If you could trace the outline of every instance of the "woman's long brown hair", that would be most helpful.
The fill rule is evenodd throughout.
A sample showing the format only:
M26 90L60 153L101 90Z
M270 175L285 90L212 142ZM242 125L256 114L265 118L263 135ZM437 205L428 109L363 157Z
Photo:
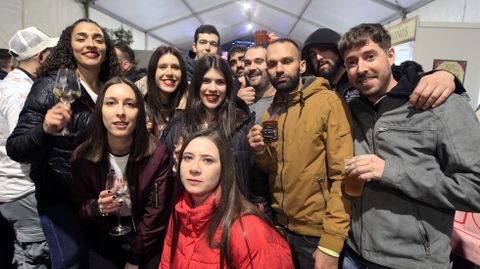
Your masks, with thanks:
M233 224L238 220L240 224L245 240L248 249L249 248L247 235L243 226L242 216L247 215L255 215L271 226L274 227L270 220L254 205L247 200L241 192L237 184L235 168L232 154L226 139L220 135L218 131L211 129L205 129L191 135L183 144L179 157L178 172L182 163L182 159L185 148L193 139L200 137L205 137L214 143L219 150L221 166L220 181L220 197L211 221L208 226L207 239L210 248L220 248L220 268L224 268L225 263L230 268L235 268L232 258L231 250L230 237ZM178 220L173 207L172 211L173 223L173 232L170 259L171 263L173 263L177 246L177 241L181 224ZM185 190L181 182L180 173L177 173L174 190L174 201L179 201ZM214 237L215 233L220 227L222 232L220 242L215 242ZM251 261L250 249L248 251Z

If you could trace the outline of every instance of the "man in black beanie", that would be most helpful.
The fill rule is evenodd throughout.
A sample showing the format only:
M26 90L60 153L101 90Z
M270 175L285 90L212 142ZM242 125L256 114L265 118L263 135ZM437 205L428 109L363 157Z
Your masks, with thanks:
M323 77L327 79L334 90L344 97L347 102L353 97L358 96L358 92L351 87L346 74L342 58L340 56L337 45L341 37L337 32L327 28L320 28L315 31L305 40L302 52L302 59L306 61L307 68L306 75L312 75L318 77ZM410 105L414 106L418 109L427 109L442 104L455 89L463 89L463 87L456 87L459 83L452 74L446 71L442 70L423 74L423 76L410 96ZM401 77L409 70L415 70L420 71L423 67L412 61L407 61L398 66L392 65L392 70L395 76Z
M314 32L306 39L302 53L302 58L306 60L307 66L307 72L311 75L328 79L331 84L337 84L340 79L343 75L345 70L338 52L337 46L340 36L337 32L327 28L320 28Z

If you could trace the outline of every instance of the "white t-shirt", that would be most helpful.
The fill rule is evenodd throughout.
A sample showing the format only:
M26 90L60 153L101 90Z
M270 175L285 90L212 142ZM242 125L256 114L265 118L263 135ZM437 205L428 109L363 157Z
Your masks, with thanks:
M20 113L29 92L33 84L33 80L23 71L19 69L13 69L0 83L0 202L4 203L14 201L27 195L35 191L35 186L29 176L30 169L30 165L18 163L9 158L6 151L6 142L8 137L13 131L17 124Z
M88 84L81 79L80 80L81 85L85 88L87 92L92 99L94 103L96 103L98 96L90 87Z

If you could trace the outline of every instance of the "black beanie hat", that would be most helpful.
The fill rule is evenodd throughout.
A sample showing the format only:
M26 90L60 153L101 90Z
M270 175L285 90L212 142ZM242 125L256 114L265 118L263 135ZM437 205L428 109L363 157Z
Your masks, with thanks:
M326 28L321 28L319 29L318 29L314 32L306 39L302 52L302 57L305 59L307 51L309 46L314 45L318 45L322 47L329 47L336 48L339 41L341 37L338 33L330 29Z
M316 31L309 35L304 44L302 51L302 59L306 60L307 64L307 69L311 72L311 65L310 61L308 57L308 50L310 46L316 45L321 47L332 48L338 53L337 45L341 37L338 33L330 29L326 28L321 28L316 30Z

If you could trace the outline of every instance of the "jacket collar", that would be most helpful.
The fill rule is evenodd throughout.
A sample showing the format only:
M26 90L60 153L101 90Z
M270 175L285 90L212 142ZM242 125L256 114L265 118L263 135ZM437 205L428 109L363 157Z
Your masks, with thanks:
M396 106L400 106L407 101L410 95L418 83L421 77L420 78L418 67L409 63L403 63L399 66L392 66L392 71L396 79L397 77L397 84L388 92L377 101L378 102L373 103L364 96L360 94L360 100L370 105L377 111L379 110L379 107L386 103L392 103L392 98L400 100L396 102Z
M325 78L311 76L303 77L303 86L300 90L293 92L287 93L283 93L278 90L273 101L276 105L283 104L287 103L292 104L300 102L301 104L304 100L308 98L314 94L320 91L324 88L331 89L329 82Z
M210 195L205 202L201 205L194 208L189 194L185 191L182 195L180 200L176 203L175 208L176 213L179 223L185 224L182 227L193 232L198 235L205 233L217 207L219 200L219 196L220 192L217 192L217 195Z

